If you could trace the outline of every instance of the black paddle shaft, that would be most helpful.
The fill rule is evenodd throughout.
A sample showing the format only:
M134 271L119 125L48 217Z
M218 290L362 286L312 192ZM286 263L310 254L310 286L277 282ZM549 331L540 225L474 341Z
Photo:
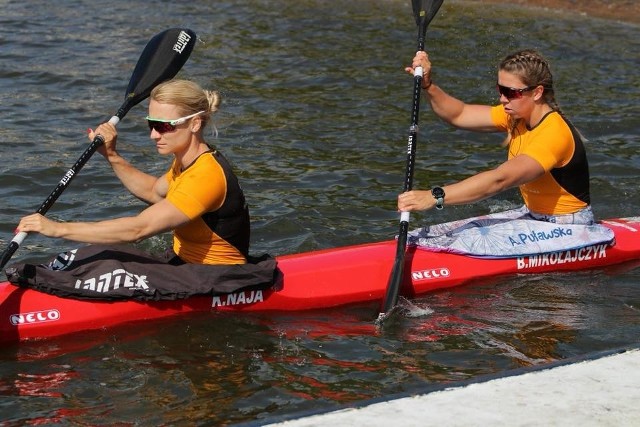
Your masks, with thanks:
M125 96L125 100L115 115L109 121L115 125L126 115L131 108L148 97L152 89L158 84L175 76L186 62L192 51L196 41L196 34L190 29L172 28L159 33L148 42L141 55L131 76ZM65 174L54 189L37 210L36 213L45 215L50 208L64 191L89 159L104 142L103 138L98 134L74 164ZM17 250L28 233L20 232L11 241L0 258L0 270L4 267Z
M409 212L402 212L400 220L400 227L397 243L395 261L389 279L385 295L381 305L381 309L376 322L381 324L397 303L399 290L403 278L405 255L409 221ZM419 66L414 73L413 97L411 121L407 143L407 157L403 192L412 190L414 172L417 140L419 111L423 76L422 70ZM426 30L428 25L436 14L444 0L429 1L425 0L412 0L413 11L418 27L418 51L424 51Z

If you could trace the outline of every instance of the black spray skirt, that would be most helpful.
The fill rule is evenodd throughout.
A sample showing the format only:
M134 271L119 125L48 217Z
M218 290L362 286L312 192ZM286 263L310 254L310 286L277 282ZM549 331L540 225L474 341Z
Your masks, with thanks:
M18 286L31 288L61 297L98 300L171 300L182 299L197 295L212 295L225 294L250 289L264 289L277 285L281 278L275 258L267 254L257 257L250 257L247 264L231 265L206 265L182 263L176 263L172 252L162 256L153 256L129 246L91 245L60 254L48 264L21 264L13 265L5 270L9 281Z

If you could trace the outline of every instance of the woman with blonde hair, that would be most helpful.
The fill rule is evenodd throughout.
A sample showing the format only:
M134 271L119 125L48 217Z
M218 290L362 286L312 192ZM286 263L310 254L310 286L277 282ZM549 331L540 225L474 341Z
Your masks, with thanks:
M164 232L173 230L172 264L246 264L249 249L250 227L249 213L243 192L229 163L220 152L205 141L204 130L221 102L217 91L203 90L197 83L184 80L171 80L160 84L151 91L147 119L151 139L155 142L158 153L162 155L173 155L173 161L168 171L159 178L138 170L118 153L116 145L118 134L115 127L109 123L100 124L95 131L89 130L89 140L100 134L105 142L100 151L129 192L150 205L137 215L95 222L56 222L36 213L25 217L18 224L18 231L37 232L47 236L94 244L114 244L139 241Z

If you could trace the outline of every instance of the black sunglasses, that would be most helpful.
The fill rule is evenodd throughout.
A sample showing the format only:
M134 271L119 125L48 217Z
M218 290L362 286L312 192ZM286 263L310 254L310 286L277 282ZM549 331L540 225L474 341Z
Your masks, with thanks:
M509 100L522 98L523 94L528 91L535 89L538 85L530 86L523 88L518 89L516 88L512 88L504 86L497 84L496 86L498 91L500 95L504 96Z

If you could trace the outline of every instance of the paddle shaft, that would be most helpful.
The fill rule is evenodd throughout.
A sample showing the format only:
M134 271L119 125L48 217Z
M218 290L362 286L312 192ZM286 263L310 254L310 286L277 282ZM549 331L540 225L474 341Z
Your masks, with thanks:
M385 295L377 321L381 323L396 304L398 299L398 295L404 272L405 256L409 222L410 216L410 212L402 212L400 218L399 235L398 235L395 261L389 279ZM422 66L414 69L413 101L412 106L411 121L407 143L407 157L403 193L412 190L418 130L419 111L421 95L423 72ZM431 11L431 17L426 19L417 19L418 23L418 51L424 50L425 42L426 27L437 11L440 5Z
M385 296L379 318L384 318L389 311L396 305L400 286L403 278L404 268L404 263L410 216L410 212L402 212L400 218L399 233L397 241L397 246L395 260L389 280ZM411 191L413 185L418 127L418 121L420 101L420 95L422 80L422 67L416 67L414 71L414 86L412 116L412 121L409 130L409 134L407 142L407 157L403 192ZM424 50L424 39L420 39L419 50Z

